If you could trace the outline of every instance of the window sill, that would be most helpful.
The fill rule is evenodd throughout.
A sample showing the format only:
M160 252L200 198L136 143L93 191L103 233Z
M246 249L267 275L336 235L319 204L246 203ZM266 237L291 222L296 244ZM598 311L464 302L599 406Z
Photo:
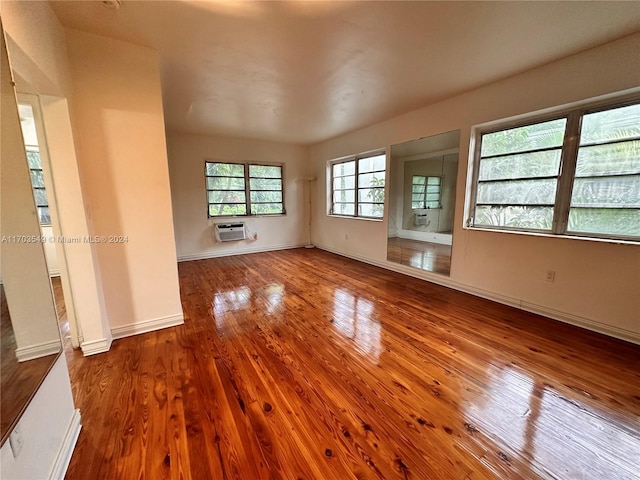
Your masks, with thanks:
M587 241L610 244L631 245L640 245L640 240L633 240L597 237L573 235L564 234L560 235L542 232L535 232L494 228L488 228L464 226L464 230L487 232L505 234L512 234L537 237L558 239Z
M210 221L215 221L223 219L239 220L261 218L284 217L288 216L285 212L281 214L263 214L257 215L259 214L251 215L226 215L211 217L206 217Z
M332 214L327 214L328 217L353 220L360 220L376 222L383 222L384 218L375 218L359 216L342 215Z

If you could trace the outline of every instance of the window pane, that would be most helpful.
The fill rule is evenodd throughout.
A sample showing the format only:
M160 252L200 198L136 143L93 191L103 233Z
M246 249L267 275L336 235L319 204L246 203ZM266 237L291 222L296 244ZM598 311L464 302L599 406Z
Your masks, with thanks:
M244 164L218 163L206 162L206 174L209 176L223 176L240 177L244 177Z
M34 189L34 195L35 201L37 206L44 206L44 207L48 206L48 203L46 191L43 189Z
M31 178L31 182L33 187L39 187L43 188L45 187L43 175L42 171L35 170L31 170L30 172Z
M44 206L46 207L37 207L38 213L39 221L41 225L50 225L51 221L50 210L48 206Z
M439 194L440 190L440 185L428 185L426 191L428 194L431 193L435 193Z
M209 199L209 203L244 203L246 199L244 190L240 191L234 190L215 190L213 191L207 192Z
M278 203L282 203L282 192L278 191L251 191L250 196L252 202Z
M333 177L337 176L354 175L355 173L355 161L346 162L333 165Z
M279 166L250 165L249 165L249 177L274 178L282 178L282 168Z
M587 233L617 235L636 236L640 236L640 208L631 209L583 208L571 208L569 215L568 231L578 233Z
M32 150L27 150L27 153L26 151L29 167L29 168L40 169L42 168L40 156L38 151Z
M412 194L412 202L423 202L425 197L424 194Z
M359 172L362 173L385 170L386 158L384 154L376 156L359 159Z
M360 203L358 206L358 215L363 216L369 217L380 218L383 216L384 206L383 204Z
M557 179L545 179L543 180L529 180L479 183L477 194L477 204L498 204L553 205L555 202L556 187Z
M510 179L552 176L557 176L559 172L561 153L561 149L558 150L521 154L503 157L497 157L480 160L479 177L480 181L487 180Z
M423 205L422 201L413 201L412 204L412 209L419 209L424 208L424 203Z
M424 194L426 190L426 185L415 185L412 190L412 194L417 194L424 195Z
M208 199L209 203L244 203L246 200L245 191L220 191L208 191Z
M355 207L353 203L334 203L333 209L333 213L335 214L350 215L354 215L355 211Z
M579 149L576 169L576 177L605 175L610 174L640 173L640 140L596 146L582 147Z
M585 178L579 178L575 179L572 195L571 206L598 206L602 207L631 206L640 208L640 175L631 175L629 176Z
M488 134L482 135L481 157L520 152L551 147L558 147L562 145L566 123L566 118L562 118L546 122L510 129Z
M246 215L246 204L209 204L209 216L235 215Z
M585 144L636 137L640 136L640 104L639 104L584 115L582 122L580 144Z
M339 177L334 179L334 189L351 189L355 188L355 176L348 176L346 177Z
M245 182L244 178L220 177L207 177L207 190L245 190Z
M440 185L441 183L441 177L428 177L427 182L428 185Z
M282 190L282 180L278 179L270 179L254 178L250 178L249 183L250 181L250 186L251 190Z
M342 203L351 202L355 202L355 190L336 190L334 192L333 201Z
M509 206L478 206L476 209L476 216L474 221L474 225L479 226L496 226L545 230L550 230L553 218L553 207L531 207Z
M358 187L362 188L371 186L376 187L384 186L385 180L385 172L378 172L374 173L360 174L358 177Z
M258 204L252 204L251 209L253 214L283 214L283 203L260 203Z
M384 188L372 188L370 189L358 189L358 198L359 202L363 202L384 203Z
M412 184L415 185L424 185L426 182L426 177L422 176L413 176Z

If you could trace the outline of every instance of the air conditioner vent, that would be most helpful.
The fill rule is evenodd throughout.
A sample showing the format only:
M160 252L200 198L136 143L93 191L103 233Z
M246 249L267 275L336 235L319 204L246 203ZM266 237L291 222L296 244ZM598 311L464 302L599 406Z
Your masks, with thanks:
M240 222L236 223L219 223L215 224L215 235L217 240L221 242L244 240L245 238L245 226L244 222Z

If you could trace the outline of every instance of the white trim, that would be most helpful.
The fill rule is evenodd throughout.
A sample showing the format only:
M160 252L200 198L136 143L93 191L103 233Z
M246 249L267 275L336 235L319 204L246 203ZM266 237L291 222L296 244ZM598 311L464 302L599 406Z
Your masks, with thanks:
M109 351L112 342L112 338L105 338L86 342L83 341L80 345L84 356L88 356L96 354L103 353Z
M411 230L401 229L397 235L399 238L420 241L442 244L447 245L452 245L452 234L444 234L436 232L422 231Z
M298 244L288 244L268 246L268 247L231 250L227 250L222 252L212 251L178 256L178 262L197 260L247 254L258 253L281 250L291 249L304 247L306 243L300 243Z
M49 272L49 276L52 277L58 277L61 275L60 270L61 269L50 269Z
M22 362L54 354L60 352L62 347L59 339L51 341L29 346L17 348L15 352L18 362Z
M60 449L57 455L49 477L52 480L63 480L70 462L81 428L82 428L80 411L76 408L68 426Z
M184 317L182 312L178 314L152 319L117 327L111 329L113 339L117 339L154 331L184 324Z
M362 257L354 253L342 251L316 244L317 248L369 264L444 286L456 290L542 316L565 323L640 345L640 333L604 324L600 322L550 308L481 289L454 281L447 277L387 261L380 261Z

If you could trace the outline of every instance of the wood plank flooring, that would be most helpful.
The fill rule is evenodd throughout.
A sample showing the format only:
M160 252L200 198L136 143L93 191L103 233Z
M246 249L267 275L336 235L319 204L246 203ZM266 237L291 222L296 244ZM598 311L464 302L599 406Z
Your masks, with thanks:
M83 428L67 474L68 479L520 479L638 479L640 459L640 347L318 250L299 249L180 263L179 270L185 325L115 341L110 352L85 359L73 350L67 353L76 403L82 413Z

